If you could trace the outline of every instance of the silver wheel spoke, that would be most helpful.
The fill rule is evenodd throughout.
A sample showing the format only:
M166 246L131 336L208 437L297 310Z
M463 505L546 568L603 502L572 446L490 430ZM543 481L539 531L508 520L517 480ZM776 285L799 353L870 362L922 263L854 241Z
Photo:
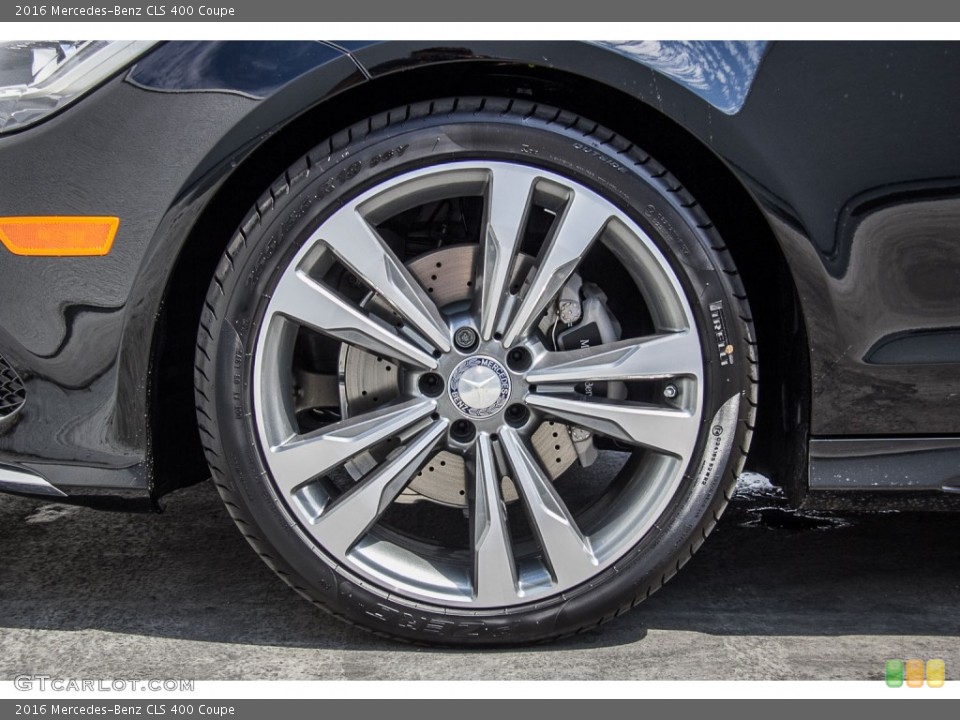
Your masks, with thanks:
M415 399L336 423L309 434L295 435L280 445L270 448L269 463L281 492L290 493L306 482L331 471L361 453L403 431L429 415L435 410L436 404L433 400Z
M375 354L397 359L422 368L433 369L438 365L433 357L397 334L388 324L374 317L368 316L339 297L332 291L298 270L285 275L275 289L271 304L272 311L283 315L325 334L347 343L358 346Z
M437 307L407 269L385 244L375 230L357 211L348 209L335 214L323 224L316 234L327 247L334 251L338 258L385 300L414 328L437 349L446 352L450 350L448 329Z
M530 394L526 400L527 404L552 416L595 431L601 434L632 445L639 445L687 459L696 439L698 431L698 422L696 417L688 411L645 405L619 403L614 401L586 400L565 395L541 394Z
M572 196L557 219L559 226L548 241L532 280L527 287L522 300L504 333L503 342L504 347L511 347L536 324L544 311L582 260L584 255L606 225L611 216L609 206L596 200L585 192L571 191Z
M447 420L436 420L394 456L389 458L370 475L362 479L319 516L312 529L314 535L329 552L346 555L353 546L379 519L433 452L448 427Z
M503 299L507 291L514 259L518 249L520 237L530 202L535 176L530 171L517 171L494 173L487 188L486 200L486 231L481 252L480 266L481 310L480 332L483 340L490 340L495 332Z
M477 440L471 520L472 524L473 584L475 600L485 605L500 605L514 603L518 596L515 567L507 522L506 508L502 499L500 489L500 475L497 470L490 436L482 432Z
M643 338L631 339L605 344L590 348L550 353L535 367L528 372L527 379L530 384L555 383L576 383L586 381L600 382L605 381L651 379L685 375L699 376L702 371L699 340L692 331L685 331Z
M555 582L567 586L585 580L597 571L597 562L587 540L581 533L568 509L543 471L516 431L505 427L499 436L513 473L512 477L526 506L531 525L539 540Z

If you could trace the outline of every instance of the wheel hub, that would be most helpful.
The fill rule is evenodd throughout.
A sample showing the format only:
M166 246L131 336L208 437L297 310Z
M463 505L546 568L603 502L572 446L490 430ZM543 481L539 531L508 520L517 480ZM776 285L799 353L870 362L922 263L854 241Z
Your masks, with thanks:
M442 358L437 372L446 380L440 411L451 420L465 417L485 432L497 432L503 412L511 401L509 395L518 393L518 384L512 381L504 359L493 358L504 349L498 342L479 343L471 324L463 324L453 333L455 346L458 333L463 333L464 343L472 348L472 354L465 358L455 351ZM464 245L447 248L421 256L408 264L409 271L422 283L438 306L463 312L473 298L477 250L475 246ZM342 378L341 393L344 415L348 417L372 411L387 404L401 392L397 373L387 361L358 348L345 346L341 358ZM467 472L460 443L451 443L448 448L439 452L423 470L417 474L398 499L399 503L426 500L450 506L466 507ZM492 359L498 369L489 368L500 378L507 377L506 400L500 401L503 391L502 380L493 386L497 393L492 406L475 397L473 406L465 405L466 412L458 407L451 391L460 385L454 379L461 367L478 356ZM576 462L577 456L567 426L557 422L544 422L531 436L532 447L551 478L556 479ZM357 480L384 458L367 452L344 467ZM502 489L505 502L511 503L517 500L517 492L510 478L505 478ZM533 258L521 258L517 273L523 275ZM378 300L374 297L367 306L372 309L377 307ZM465 330L471 330L468 343Z
M489 356L474 356L462 361L454 370L449 379L449 393L454 406L467 418L486 418L498 413L506 404L511 392L511 383L508 373L499 362Z

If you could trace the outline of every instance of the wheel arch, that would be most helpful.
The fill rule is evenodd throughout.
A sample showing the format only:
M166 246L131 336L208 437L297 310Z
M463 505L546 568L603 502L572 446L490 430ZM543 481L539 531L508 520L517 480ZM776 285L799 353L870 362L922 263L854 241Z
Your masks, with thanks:
M245 213L284 170L323 138L373 114L405 103L451 95L499 95L555 105L582 114L637 142L667 167L696 197L724 238L751 300L757 329L761 374L760 408L748 467L768 472L798 501L806 489L807 431L809 424L809 359L801 307L785 257L758 204L731 168L711 150L708 143L644 100L595 79L525 63L474 60L463 62L443 62L389 73L351 88L306 110L259 144L231 173L198 216L169 275L151 349L151 398L148 408L155 497L207 477L193 400L193 363L195 340L206 289L224 250Z

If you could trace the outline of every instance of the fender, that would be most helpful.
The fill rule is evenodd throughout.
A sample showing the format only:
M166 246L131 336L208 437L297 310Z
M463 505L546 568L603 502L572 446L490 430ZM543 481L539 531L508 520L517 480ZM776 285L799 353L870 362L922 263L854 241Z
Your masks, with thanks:
M8 362L22 375L27 398L16 419L0 433L0 463L28 470L56 486L147 489L152 479L147 402L151 346L166 283L196 218L242 160L303 108L366 80L354 62L339 49L317 42L221 43L169 43L159 46L128 71L40 126L0 139L6 171L0 177L0 215L48 214L48 187L57 186L58 214L111 214L122 218L113 250L106 258L19 257L0 251L0 276L17 282L0 282L0 339Z

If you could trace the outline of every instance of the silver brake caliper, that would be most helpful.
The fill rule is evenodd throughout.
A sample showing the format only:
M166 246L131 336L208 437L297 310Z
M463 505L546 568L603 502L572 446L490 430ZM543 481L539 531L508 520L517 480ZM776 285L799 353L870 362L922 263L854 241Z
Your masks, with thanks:
M579 275L574 274L561 290L556 303L550 310L541 325L541 329L550 340L555 350L570 350L593 347L619 340L622 332L621 326L608 308L606 295L595 283L584 283ZM579 426L569 426L569 434L579 461L584 468L596 461L598 453L592 432ZM623 382L594 383L587 381L581 391L588 396L600 396L621 400L626 398L627 390Z

